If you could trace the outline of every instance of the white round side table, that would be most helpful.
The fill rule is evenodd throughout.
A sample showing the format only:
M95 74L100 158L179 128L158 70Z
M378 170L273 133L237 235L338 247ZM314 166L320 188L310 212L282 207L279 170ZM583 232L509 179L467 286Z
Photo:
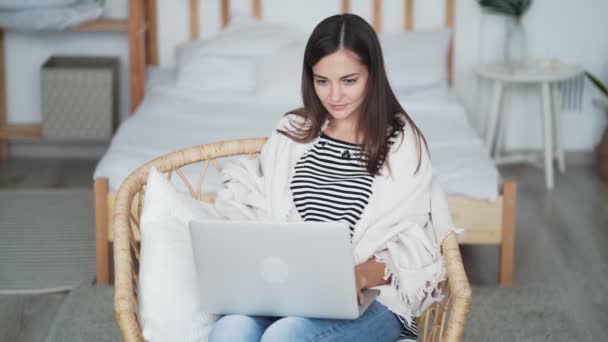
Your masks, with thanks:
M487 125L485 142L493 158L497 164L525 161L535 162L529 155L517 154L504 155L502 148L505 131L504 118L500 110L505 87L510 85L514 86L520 84L536 84L540 86L543 112L544 159L545 181L547 189L552 189L554 185L553 160L557 159L560 172L565 172L564 154L561 143L561 128L560 107L561 103L558 82L572 78L582 73L583 69L578 66L556 62L544 64L538 63L530 64L524 67L516 68L501 64L487 64L478 66L474 69L478 75L493 82L491 105Z

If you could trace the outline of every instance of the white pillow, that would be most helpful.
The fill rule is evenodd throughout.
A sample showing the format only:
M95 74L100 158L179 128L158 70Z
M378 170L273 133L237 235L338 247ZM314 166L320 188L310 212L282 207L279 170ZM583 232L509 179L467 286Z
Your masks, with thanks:
M286 46L282 49L271 55L262 59L258 65L257 74L256 95L264 97L275 98L279 98L291 101L301 101L301 86L303 59L306 41L302 40L298 40Z
M178 69L177 80L177 86L184 89L197 91L202 95L215 93L219 94L228 91L233 92L238 95L247 95L253 92L255 87L255 61L245 57L198 56L192 63L185 63Z
M290 26L284 24L260 21L250 16L237 12L232 14L229 24L218 34L207 40L200 41L195 52L199 55L232 56L249 57L257 57L269 55L295 40L302 39L306 39L306 33Z
M380 34L379 38L384 58L386 71L391 87L397 90L410 90L420 87L447 85L447 59L451 30L447 29L436 30Z
M270 55L295 40L305 37L304 33L284 25L262 22L244 16L234 15L226 29L210 39L189 42L179 45L176 50L176 55L178 74L177 83L178 87L193 89L201 92L205 91L218 92L233 91L237 94L249 94L254 91L255 83L255 66L261 57Z
M216 316L202 313L199 307L199 292L188 226L189 221L195 219L199 220L217 217L211 205L194 199L187 194L178 192L165 177L152 167L148 177L141 221L141 247L138 290L139 316L144 338L149 341L199 341L209 333Z
M380 34L379 38L382 45L386 69L390 84L397 93L406 94L418 93L423 90L441 88L447 84L447 52L449 44L450 30L437 30L435 31L426 31ZM290 43L269 56L262 59L258 66L256 88L256 95L266 97L301 101L301 81L303 57L306 43L305 39Z

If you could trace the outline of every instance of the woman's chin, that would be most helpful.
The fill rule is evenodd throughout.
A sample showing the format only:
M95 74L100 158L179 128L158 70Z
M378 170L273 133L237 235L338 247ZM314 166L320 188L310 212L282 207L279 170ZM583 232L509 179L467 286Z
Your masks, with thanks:
M346 110L330 110L328 111L333 118L339 120L344 119L350 116L351 112Z

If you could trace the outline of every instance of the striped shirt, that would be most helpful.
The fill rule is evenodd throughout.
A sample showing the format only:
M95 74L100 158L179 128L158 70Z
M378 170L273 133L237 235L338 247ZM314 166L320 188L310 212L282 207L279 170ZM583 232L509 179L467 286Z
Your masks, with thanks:
M367 205L373 190L374 176L368 172L362 159L362 147L359 145L335 139L322 133L313 144L312 148L302 156L295 166L295 171L290 186L295 207L303 220L307 222L319 222L336 221L346 223L350 228L350 234L352 239L355 226ZM417 332L415 323L408 325L404 324L399 339L417 339ZM389 146L393 144L397 131L389 136Z
M295 172L291 182L291 191L296 208L304 221L338 221L348 224L351 230L351 238L356 223L359 219L371 196L374 177L367 172L364 166L360 161L361 148L357 145L337 140L322 134L313 145L312 149L305 153L295 166Z

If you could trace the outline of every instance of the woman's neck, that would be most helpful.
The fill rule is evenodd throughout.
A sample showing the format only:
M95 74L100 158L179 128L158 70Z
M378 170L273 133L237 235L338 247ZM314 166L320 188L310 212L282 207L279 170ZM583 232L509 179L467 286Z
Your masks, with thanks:
M329 124L323 132L327 135L335 139L344 141L355 144L362 144L362 134L357 134L356 125L354 120L340 120L330 119Z

